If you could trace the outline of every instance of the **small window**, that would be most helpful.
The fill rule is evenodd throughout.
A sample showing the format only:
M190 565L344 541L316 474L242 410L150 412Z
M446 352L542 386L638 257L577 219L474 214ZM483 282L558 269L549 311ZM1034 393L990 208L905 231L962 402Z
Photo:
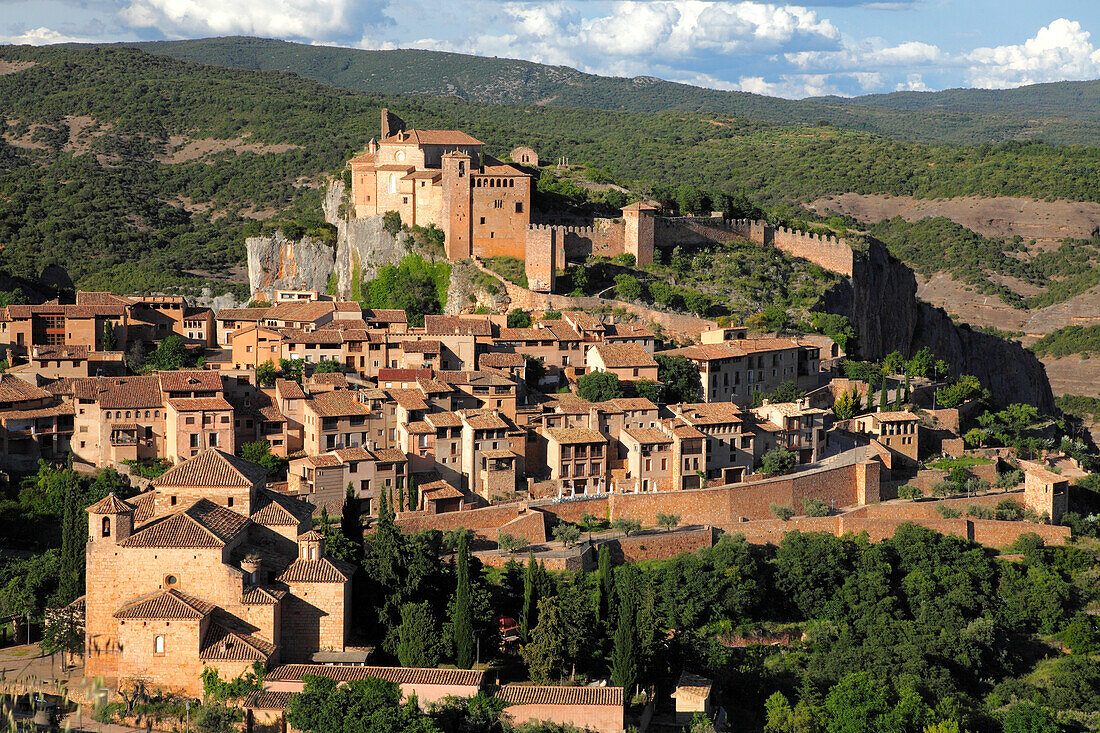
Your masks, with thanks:
M164 577L164 586L169 587L174 587L178 583L178 579L175 575L169 574Z
M523 213L523 201L519 201L515 203L515 212L518 213Z
M227 506L229 507L233 507L234 505L234 497L229 496L227 500Z
M154 654L161 655L165 654L165 645L164 636L159 635L154 638Z
M103 517L102 524L102 537L111 537L111 522L110 517Z

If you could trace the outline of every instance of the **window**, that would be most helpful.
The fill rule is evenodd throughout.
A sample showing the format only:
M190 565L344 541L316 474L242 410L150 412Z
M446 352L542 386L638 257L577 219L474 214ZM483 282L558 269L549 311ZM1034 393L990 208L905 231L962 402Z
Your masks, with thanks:
M523 213L523 202L516 202L515 205L515 212L518 213Z
M154 654L161 655L165 654L165 641L163 636L157 635L154 639Z
M102 537L111 537L111 522L110 517L104 516L102 522Z
M189 444L191 448L197 448L199 445L199 436L196 432L189 435Z

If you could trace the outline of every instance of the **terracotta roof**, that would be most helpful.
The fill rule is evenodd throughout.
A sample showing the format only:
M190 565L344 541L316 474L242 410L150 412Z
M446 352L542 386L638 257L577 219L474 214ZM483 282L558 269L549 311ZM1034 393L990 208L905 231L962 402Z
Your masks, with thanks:
M691 425L683 424L675 424L670 427L670 430L675 437L684 438L706 438L706 435Z
M462 498L464 494L446 481L442 480L422 484L418 487L421 494L426 500L435 500L453 498Z
M286 343L293 343L327 345L338 345L343 343L344 339L343 332L337 329L320 329L311 331L295 328L283 328L278 331Z
M685 694L700 698L705 698L710 695L713 683L710 679L685 671L683 671L676 684L676 690L670 695L674 698L681 694Z
M592 347L594 352L598 355L607 368L656 367L657 363L653 356L639 343L601 343Z
M408 340L400 343L402 350L406 353L440 353L442 346L441 342L437 340L420 340L418 341Z
M186 370L184 371L167 371L158 373L160 388L165 392L193 392L197 391L204 392L214 391L220 392L224 389L220 373L212 370Z
M309 503L278 492L262 489L258 494L256 504L250 518L257 524L265 526L296 526L311 519L313 510Z
M327 558L312 560L299 558L289 565L276 580L286 583L331 583L346 582L351 578L354 571L353 566Z
M407 458L406 454L396 448L385 448L374 451L375 456L378 461L383 462L398 463L407 462Z
M76 304L90 306L110 305L125 306L130 305L132 301L126 298L115 295L109 292L97 291L80 291L78 290L76 294Z
M524 342L537 341L554 341L558 339L550 328L542 328L526 327L522 328L510 327L499 328L498 341L520 341Z
M459 427L462 423L458 415L453 412L440 412L436 413L430 413L424 416L425 422L437 429L444 427Z
M52 394L59 395L74 396L74 388L76 380L75 378L62 377L45 382L41 386Z
M479 367L489 367L500 368L522 366L526 363L522 354L514 353L491 352L489 353L481 354L479 358Z
M0 402L18 402L52 398L53 394L49 391L31 384L11 374L0 374Z
M391 399L398 405L406 410L412 411L419 410L427 410L431 408L424 399L424 395L419 389L389 389L388 393Z
M159 477L153 480L152 485L157 488L174 487L216 487L220 488L249 487L259 483L263 483L266 477L266 468L215 448L210 448L170 469Z
M316 373L310 376L307 380L308 384L327 385L345 389L348 385L347 375L340 372L326 372L324 373Z
M94 399L102 409L162 408L162 395L159 384L159 377L155 376L112 377L93 378L79 381L74 385L74 392L79 399Z
M296 693L288 691L273 691L264 690L260 691L253 691L246 697L243 703L244 708L256 710L285 710L289 703L291 696Z
M425 315L425 333L429 335L459 335L492 336L492 325L487 319L471 318L463 318L455 316L435 315Z
M506 429L510 427L508 423L498 415L488 412L465 416L464 423L476 430L491 430Z
M552 437L560 444L596 443L595 442L603 443L607 440L605 436L597 431L586 428L548 428L546 431L548 435Z
M266 662L275 653L276 646L250 634L234 631L221 623L215 622L210 624L201 642L199 654L200 659L238 661L253 661Z
M577 329L601 331L605 330L605 325L596 317L588 313L581 311L563 311L561 314L563 320L570 321Z
M135 508L134 522L136 527L137 526L152 519L155 512L155 506L156 490L150 490L129 499L128 503L132 504Z
M637 397L633 398L617 398L609 400L603 404L610 404L621 410L656 410L657 406L648 399L643 397Z
M122 542L121 546L157 548L184 547L190 548L223 546L247 526L249 518L205 499L199 499L187 509L151 523Z
M491 459L514 458L518 455L510 449L497 449L495 450L490 450L482 451L481 455L486 458Z
M61 403L37 408L5 410L0 411L0 418L7 420L13 420L55 417L61 415L76 415L75 407L69 402L63 402Z
M286 590L261 586L251 586L242 593L241 603L245 605L275 605L289 593Z
M303 322L314 322L333 312L337 309L332 301L297 301L277 304L271 307L265 315L263 320L269 320Z
M86 511L91 514L119 514L131 512L135 510L134 506L124 500L120 499L112 492L103 499L88 507Z
M111 317L119 317L125 314L127 308L123 305L64 305L52 303L35 305L14 305L8 306L9 315L13 320L29 318L33 315L62 315L67 318L80 319L94 318L98 316Z
M574 706L609 706L622 707L624 703L623 687L602 687L548 686L509 684L499 688L495 694L496 697L512 705L551 705Z
M409 173L414 170L414 166L403 163L391 163L389 164L375 165L375 171L392 172L400 172Z
M919 421L920 418L915 414L908 411L895 411L891 412L884 412L872 413L872 417L879 422L898 422Z
M269 307L229 309L223 309L216 314L216 320L243 321L260 321L270 309L270 305Z
M342 465L342 462L333 452L314 456L308 456L303 459L315 468L327 468L336 467Z
M407 315L405 311L401 309L363 309L363 318L368 321L391 323L407 323Z
M713 403L682 403L670 406L673 413L681 415L684 420L694 425L707 425L731 423L740 423L744 418L744 414L734 403L715 402Z
M605 339L640 338L655 338L653 332L646 327L638 324L605 324Z
M625 429L621 432L629 436L637 442L643 444L660 443L664 444L671 443L672 439L664 432L655 428L633 428L629 429Z
M436 429L429 425L424 421L414 421L409 423L404 427L409 434L433 434Z
M220 397L186 398L174 398L167 401L168 405L179 412L206 411L232 411L233 407L225 398Z
M306 399L307 397L300 384L294 380L280 379L276 379L276 393L282 399Z
M399 684L458 686L480 687L485 674L485 670L474 670L441 668L381 667L350 665L289 664L276 667L265 674L265 681L300 681L304 676L311 675L325 677L339 681L361 680L370 677L381 679Z
M113 614L115 618L124 619L201 619L214 611L216 605L173 589L157 591L130 601Z
M484 146L482 142L462 131L450 129L410 129L395 133L380 140L379 144L400 144L404 143L418 145Z
M32 358L41 360L64 359L84 360L89 358L90 349L88 345L62 345L58 346L33 346Z
M334 307L337 312L351 312L360 313L363 311L361 304L355 301L334 301Z
M354 394L345 390L335 390L335 391L316 393L306 402L308 408L321 417L334 417L356 415L369 415L371 410L359 402Z
M355 447L338 449L333 452L338 459L342 462L370 460L374 460L375 456L369 451L362 447L357 446Z
M419 378L431 378L431 369L409 369L387 368L379 368L377 380L379 384L386 382L396 382L407 383L414 382Z
M514 381L496 372L488 371L466 371L440 370L435 373L438 379L449 384L467 384L479 386L515 386Z

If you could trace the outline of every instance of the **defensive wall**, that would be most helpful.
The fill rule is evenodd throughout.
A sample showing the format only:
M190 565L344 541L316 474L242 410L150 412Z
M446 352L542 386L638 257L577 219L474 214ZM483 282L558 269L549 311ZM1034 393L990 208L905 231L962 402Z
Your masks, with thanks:
M912 522L946 535L955 535L989 547L999 548L1011 545L1023 534L1034 533L1040 536L1047 545L1064 545L1071 532L1067 527L1015 521L984 520L965 518L948 519L940 518L855 517L846 515L815 518L803 517L785 521L777 519L742 523L730 531L744 535L747 541L754 544L778 544L786 533L795 530L806 532L828 532L837 536L866 532L869 540L875 542L890 538L902 524Z

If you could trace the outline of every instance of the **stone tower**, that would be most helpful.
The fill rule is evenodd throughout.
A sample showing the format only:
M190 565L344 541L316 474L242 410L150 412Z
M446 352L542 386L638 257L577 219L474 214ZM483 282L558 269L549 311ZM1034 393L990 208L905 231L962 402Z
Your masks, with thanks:
M624 239L623 248L624 252L635 255L637 265L645 265L652 264L655 242L656 207L640 202L623 208L622 212L624 220Z
M441 156L443 210L442 217L445 234L445 247L449 260L468 259L472 253L471 203L472 197L471 174L472 159L468 154L460 152L450 152Z

